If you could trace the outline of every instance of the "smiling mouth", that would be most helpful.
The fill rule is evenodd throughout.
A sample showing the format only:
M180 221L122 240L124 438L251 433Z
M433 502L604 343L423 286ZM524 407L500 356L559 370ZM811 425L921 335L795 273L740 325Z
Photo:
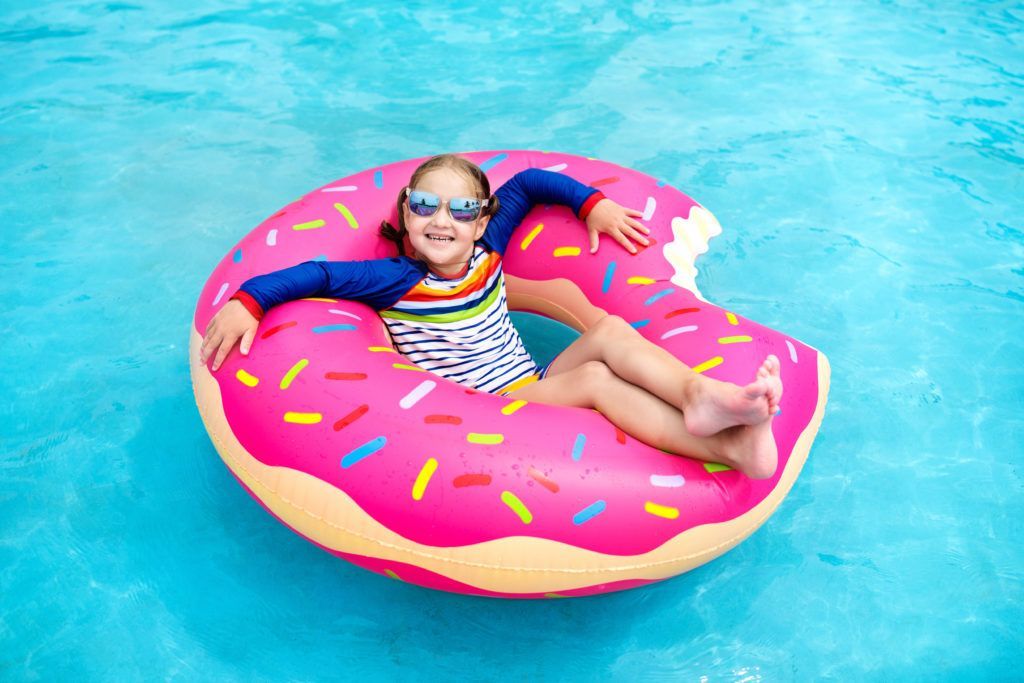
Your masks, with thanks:
M445 243L454 241L454 238L441 236L428 235L427 237L432 241L441 243Z

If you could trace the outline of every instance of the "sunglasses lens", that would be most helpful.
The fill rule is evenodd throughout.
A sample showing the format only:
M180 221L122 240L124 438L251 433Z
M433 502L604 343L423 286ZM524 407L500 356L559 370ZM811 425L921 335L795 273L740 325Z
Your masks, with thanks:
M408 202L410 210L417 215L426 217L434 214L438 209L440 205L440 198L436 195L428 192L418 191L410 191Z
M457 221L464 222L469 222L474 220L480 215L481 204L480 200L473 198L452 198L449 202L449 206L452 218Z

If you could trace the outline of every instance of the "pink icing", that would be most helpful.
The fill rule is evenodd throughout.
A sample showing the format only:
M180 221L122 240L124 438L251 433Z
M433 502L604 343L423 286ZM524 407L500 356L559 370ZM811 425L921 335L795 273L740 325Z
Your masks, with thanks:
M479 152L464 155L486 168L493 188L524 168L567 164L562 172L600 189L622 205L642 209L652 196L658 205L648 225L657 244L633 256L607 240L592 257L583 225L564 207L536 207L515 235L505 258L505 272L534 280L564 277L575 281L595 305L635 323L649 320L638 330L693 366L719 355L725 360L705 374L723 380L747 382L768 352L779 356L787 390L773 427L781 460L775 478L755 482L732 470L709 472L702 462L663 453L629 437L621 444L614 427L594 411L529 404L508 416L501 412L512 400L475 391L427 373L392 367L405 361L396 354L367 350L390 345L373 310L353 302L296 301L268 311L248 358L234 352L217 374L227 420L242 445L262 463L301 470L346 492L369 515L402 536L430 546L459 546L510 536L537 536L608 554L645 553L693 526L730 520L752 509L775 488L796 440L811 419L818 398L816 349L738 316L735 326L721 309L668 282L674 273L660 249L670 239L672 217L687 217L695 202L675 189L629 169L576 156L530 152ZM395 198L420 160L409 160L358 173L306 195L264 221L224 257L202 291L194 321L198 332L246 278L313 258L362 259L395 255L376 235L381 219L395 220ZM481 592L419 568L406 566L403 579L459 592ZM419 501L410 492L429 457L439 463ZM383 437L380 449L345 468L341 464L347 453ZM515 495L533 516L528 525L501 497L505 490ZM399 403L426 380L435 385L410 408ZM322 414L316 425L283 421L286 412ZM285 390L279 382L301 358L309 361ZM646 511L646 502L679 510L673 520ZM499 444L470 443L469 433L504 435ZM554 258L552 250L563 245L580 247L581 256ZM538 222L545 226L525 251L518 244ZM371 558L345 557L379 572L386 566ZM660 340L665 331L694 324L699 329ZM253 388L235 378L239 368L260 380ZM753 341L722 345L719 338L748 334ZM630 276L652 277L653 285L627 285ZM354 230L336 204L342 204L359 224ZM336 424L364 407L365 412L338 429ZM616 262L607 291L603 291L610 262ZM536 474L557 485L555 493ZM581 512L603 510L584 520ZM687 307L700 310L669 316ZM673 292L648 302L666 288ZM355 325L354 331L331 326Z

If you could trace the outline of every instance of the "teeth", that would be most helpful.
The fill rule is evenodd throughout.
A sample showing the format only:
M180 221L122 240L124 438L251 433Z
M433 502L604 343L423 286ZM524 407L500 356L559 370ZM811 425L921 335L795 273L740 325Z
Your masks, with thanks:
M428 238L434 241L445 241L443 242L451 241L454 239L450 237L430 236L428 236Z

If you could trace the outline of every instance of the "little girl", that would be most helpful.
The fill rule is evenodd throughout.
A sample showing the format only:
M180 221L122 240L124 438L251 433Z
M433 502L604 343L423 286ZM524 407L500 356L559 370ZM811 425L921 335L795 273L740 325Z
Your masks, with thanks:
M782 394L779 359L768 355L751 383L743 387L702 376L644 337L621 318L609 315L591 327L542 370L529 356L508 314L501 260L513 232L535 203L555 203L569 206L586 222L592 254L597 250L600 233L608 235L636 254L635 241L646 245L649 230L636 220L642 212L622 207L598 191L561 174L532 169L518 173L491 196L487 175L473 163L454 155L439 155L420 165L398 197L399 229L383 222L380 233L397 244L398 258L340 262L310 262L248 280L209 323L200 352L203 363L217 350L211 369L216 372L238 340L243 356L248 353L264 310L287 301L311 296L355 299L376 308L385 322L397 350L424 369L481 390L535 402L596 409L624 431L657 448L731 466L754 478L770 478L777 466L777 450L770 426ZM406 237L415 257L404 255Z

